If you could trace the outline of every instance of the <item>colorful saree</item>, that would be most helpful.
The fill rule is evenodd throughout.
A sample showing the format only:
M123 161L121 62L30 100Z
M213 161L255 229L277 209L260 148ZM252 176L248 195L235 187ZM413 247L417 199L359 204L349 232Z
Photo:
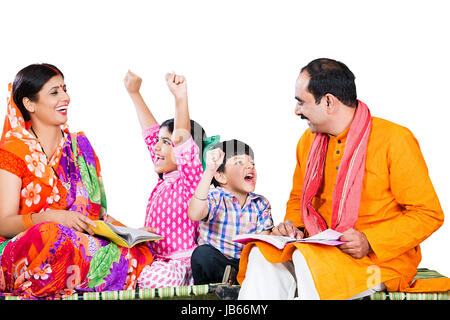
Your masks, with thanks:
M0 238L0 295L15 295L31 299L51 299L64 297L75 292L135 289L136 280L144 267L152 263L151 249L145 242L130 249L118 246L103 239L88 235L54 222L46 222L35 225L11 239ZM87 137L82 133L70 133L67 124L62 126L63 137L55 153L48 161L37 139L26 130L31 126L23 118L11 95L8 99L8 108L0 144L0 168L16 175L22 179L22 188L20 196L19 214L44 212L51 209L75 211L88 217L92 220L106 219L106 199L98 159Z

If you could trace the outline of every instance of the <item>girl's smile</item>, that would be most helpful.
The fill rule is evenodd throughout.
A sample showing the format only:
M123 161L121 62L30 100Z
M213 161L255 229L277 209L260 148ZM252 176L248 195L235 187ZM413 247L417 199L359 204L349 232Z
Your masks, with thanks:
M154 145L153 150L155 154L155 164L154 162L155 171L159 174L172 172L177 170L177 166L173 148L172 138L171 140L172 135L166 126L160 128L157 139L157 143Z

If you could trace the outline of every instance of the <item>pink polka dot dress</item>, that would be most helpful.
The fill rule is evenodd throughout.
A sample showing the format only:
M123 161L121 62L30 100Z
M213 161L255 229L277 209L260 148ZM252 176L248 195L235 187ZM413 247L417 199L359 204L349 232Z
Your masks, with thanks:
M157 234L163 235L164 239L151 243L154 254L154 260L152 264L144 268L138 279L139 288L153 288L179 286L194 285L191 271L190 260L191 255L196 246L196 240L198 236L198 223L190 220L187 213L189 201L193 194L201 178L203 170L199 155L199 148L191 137L181 145L173 147L178 170L163 175L152 192L148 201L145 226L155 228ZM154 164L156 159L153 148L160 128L157 124L143 131L143 136L149 150Z

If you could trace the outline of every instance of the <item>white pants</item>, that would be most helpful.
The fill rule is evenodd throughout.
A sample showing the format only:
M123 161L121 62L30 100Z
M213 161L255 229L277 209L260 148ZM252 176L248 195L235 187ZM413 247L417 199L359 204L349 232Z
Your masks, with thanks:
M320 299L319 295L315 287L313 279L305 259L299 250L295 250L292 256L292 261L274 264L267 261L257 247L253 247L249 255L246 275L241 287L238 299L243 300L256 300L260 299L275 300L281 300L294 299L296 288L298 293L297 299L306 300L316 300ZM354 296L349 299L358 299L376 292L385 290L384 284L379 285Z

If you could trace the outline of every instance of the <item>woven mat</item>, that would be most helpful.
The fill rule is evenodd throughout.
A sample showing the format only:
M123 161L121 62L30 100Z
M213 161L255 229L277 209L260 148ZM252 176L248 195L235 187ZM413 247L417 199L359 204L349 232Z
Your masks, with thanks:
M217 285L193 285L195 286L173 287L150 289L129 290L115 291L93 292L75 293L61 300L138 300L161 299L206 299L218 299L214 292ZM0 296L0 300L20 300L20 296Z
M450 291L446 292L439 292L417 293L393 292L378 292L373 294L368 298L371 300L450 300ZM414 281L417 279L427 279L445 277L436 271L425 268L418 268L417 274L413 280Z
M61 300L141 300L158 299L207 300L217 300L218 298L215 293L215 290L219 284L211 284L209 285L199 285L180 287L174 287L150 289L127 290L119 291L92 292L76 293ZM450 300L450 291L448 292L409 293L401 292L377 292L363 299L378 300ZM424 279L445 277L438 272L424 268L419 268L415 279ZM19 296L0 296L0 300L20 300Z

